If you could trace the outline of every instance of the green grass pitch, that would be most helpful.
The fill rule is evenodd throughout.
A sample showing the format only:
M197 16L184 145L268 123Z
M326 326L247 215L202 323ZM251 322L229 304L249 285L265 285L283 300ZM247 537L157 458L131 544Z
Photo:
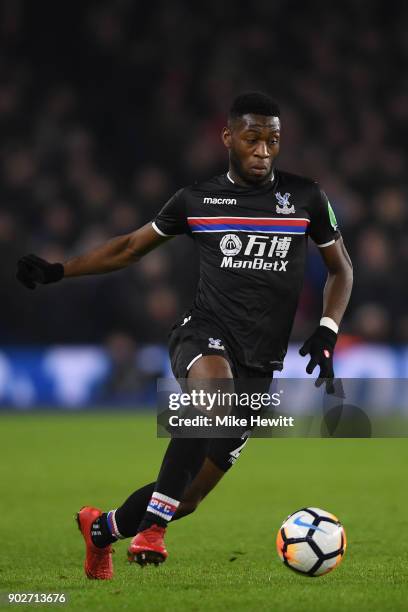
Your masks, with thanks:
M155 477L167 440L157 440L154 417L90 412L82 414L9 414L0 416L1 527L0 592L7 592L67 592L69 599L66 610L245 611L386 611L408 610L408 573L407 530L408 489L407 485L408 445L405 439L330 440L312 439L251 440L237 463L195 514L175 523L169 529L167 540L170 557L163 566L142 568L126 563L126 541L115 545L115 579L109 582L89 581L82 575L83 543L73 519L74 514L83 504L94 504L110 510L120 504L132 490ZM305 505L319 506L335 513L344 523L348 538L348 551L339 568L323 577L311 579L292 573L279 561L275 549L275 535L282 521L288 514ZM33 607L40 609L56 609L49 605Z

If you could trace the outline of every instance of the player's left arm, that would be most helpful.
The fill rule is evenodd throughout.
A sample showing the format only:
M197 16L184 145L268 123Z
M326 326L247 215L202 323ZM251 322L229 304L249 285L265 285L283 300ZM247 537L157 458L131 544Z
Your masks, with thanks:
M353 270L351 260L348 254L338 228L334 212L324 192L317 188L310 204L310 234L317 245L327 269L328 275L323 294L323 311L319 326L305 342L299 351L302 356L310 354L310 360L306 367L306 372L311 375L316 366L320 367L319 377L315 385L320 386L325 380L327 392L334 392L332 380L334 378L333 355L338 335L339 327L350 298L353 281Z
M320 386L326 381L326 389L330 394L335 392L333 381L334 376L333 361L333 356L338 334L339 327L350 298L353 282L353 270L352 263L341 236L334 243L319 249L320 253L328 271L328 275L323 294L323 311L319 326L303 345L299 351L302 356L310 354L310 360L306 368L307 373L311 375L316 366L320 366L320 373L315 386Z
M331 319L339 327L350 298L353 284L353 268L351 260L341 236L335 243L329 246L319 249L320 253L328 271L328 275L323 294L323 310L322 317Z

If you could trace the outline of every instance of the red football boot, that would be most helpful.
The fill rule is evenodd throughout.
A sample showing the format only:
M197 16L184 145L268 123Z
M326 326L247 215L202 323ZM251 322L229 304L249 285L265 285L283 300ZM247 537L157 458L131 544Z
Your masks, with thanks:
M90 579L108 580L113 578L112 549L111 545L101 548L96 547L93 543L91 537L91 529L92 523L103 513L100 509L89 506L85 506L80 509L76 516L77 523L80 530L85 541L86 549L86 555L84 565L85 574Z
M164 562L168 556L168 553L165 547L164 541L164 537L166 529L155 524L153 524L150 528L138 533L132 540L128 550L128 559L130 563L135 562L142 566L153 563L156 567L160 563Z

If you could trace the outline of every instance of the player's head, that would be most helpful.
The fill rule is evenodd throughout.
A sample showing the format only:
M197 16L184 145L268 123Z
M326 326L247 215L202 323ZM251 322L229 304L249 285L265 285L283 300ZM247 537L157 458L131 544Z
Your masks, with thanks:
M266 94L259 92L247 92L236 97L233 102L228 115L228 126L223 128L222 135L223 143L229 151L230 164L235 173L247 183L254 184L264 183L270 179L273 167L273 162L279 151L280 131L280 111L278 105Z

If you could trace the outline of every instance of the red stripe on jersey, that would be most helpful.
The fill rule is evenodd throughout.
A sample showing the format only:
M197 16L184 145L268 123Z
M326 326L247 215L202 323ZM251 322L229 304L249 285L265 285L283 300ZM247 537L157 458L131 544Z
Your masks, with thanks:
M311 222L307 219L269 218L263 218L251 217L245 218L223 217L208 217L194 218L188 217L188 221L189 225L203 225L201 224L210 225L225 224L241 226L242 225L254 224L258 226L278 226L280 225L284 226L305 227Z

